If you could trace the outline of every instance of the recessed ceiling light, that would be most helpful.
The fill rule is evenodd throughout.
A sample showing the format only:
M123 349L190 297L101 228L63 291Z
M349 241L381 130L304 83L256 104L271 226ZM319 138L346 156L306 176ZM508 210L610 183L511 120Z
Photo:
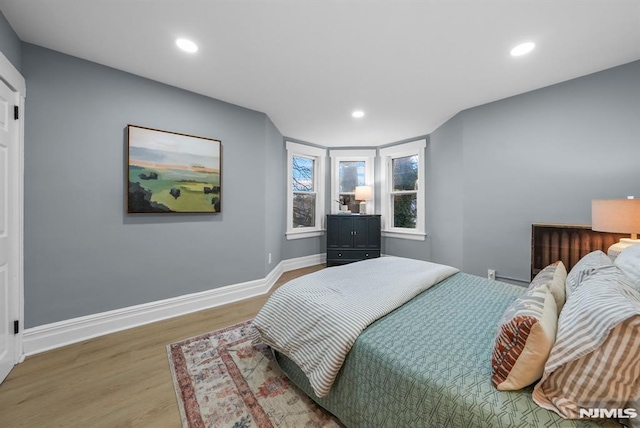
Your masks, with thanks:
M365 115L363 111L357 110L352 113L352 117L357 118L361 118Z
M180 38L176 40L176 45L181 49L186 52L190 53L194 53L198 50L198 46L192 41L187 39L181 38Z
M535 43L531 42L527 42L516 46L510 52L511 56L521 56L526 54L532 51L535 47Z

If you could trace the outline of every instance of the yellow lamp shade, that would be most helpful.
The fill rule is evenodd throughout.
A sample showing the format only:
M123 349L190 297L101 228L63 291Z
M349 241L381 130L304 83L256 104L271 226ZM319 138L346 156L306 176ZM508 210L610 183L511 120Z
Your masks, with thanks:
M616 199L612 200L592 200L592 229L595 231L636 234L640 233L640 199Z
M640 240L637 239L637 234L640 233L640 199L618 199L614 200L592 200L592 230L603 232L631 234L631 238L623 238L617 243L609 247L607 254L614 260L625 249L631 246L640 245Z
M356 186L355 191L355 199L360 201L369 200L372 198L372 187L370 186Z

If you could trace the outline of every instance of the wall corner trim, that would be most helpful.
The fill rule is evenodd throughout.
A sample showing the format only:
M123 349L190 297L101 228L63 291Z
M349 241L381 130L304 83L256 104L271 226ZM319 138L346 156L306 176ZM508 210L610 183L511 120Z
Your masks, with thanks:
M23 357L33 355L75 343L124 330L167 319L211 308L262 295L269 292L278 279L284 272L324 263L327 254L315 254L281 261L265 278L231 285L200 292L90 315L25 329L23 333Z
M5 81L11 89L15 92L19 92L22 97L26 97L26 83L25 79L15 67L7 58L1 51L0 54L0 78Z

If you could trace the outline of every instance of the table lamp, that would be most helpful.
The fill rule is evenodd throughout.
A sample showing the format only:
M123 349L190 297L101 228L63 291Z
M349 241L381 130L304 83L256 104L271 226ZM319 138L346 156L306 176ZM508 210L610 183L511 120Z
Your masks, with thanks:
M355 191L355 201L361 201L359 205L359 210L360 214L366 214L366 200L372 199L372 186L356 186Z
M627 199L601 200L592 200L592 230L601 232L622 233L627 233L631 234L630 238L623 238L617 243L608 248L608 256L615 258L627 247L635 245L640 245L640 239L638 239L638 233L640 233L640 199L634 199L631 197Z

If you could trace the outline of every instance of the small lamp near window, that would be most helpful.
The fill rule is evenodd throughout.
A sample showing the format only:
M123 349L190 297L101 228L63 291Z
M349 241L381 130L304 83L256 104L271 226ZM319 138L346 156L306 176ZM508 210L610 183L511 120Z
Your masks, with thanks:
M355 198L357 201L361 201L359 205L359 210L360 214L366 214L366 200L372 199L372 186L356 186L355 191Z
M608 256L615 258L626 248L635 245L640 245L640 239L638 239L638 233L640 233L640 199L634 199L630 197L627 199L603 200L592 200L592 230L596 231L616 233L627 233L631 234L631 238L623 238L617 243L608 248Z

